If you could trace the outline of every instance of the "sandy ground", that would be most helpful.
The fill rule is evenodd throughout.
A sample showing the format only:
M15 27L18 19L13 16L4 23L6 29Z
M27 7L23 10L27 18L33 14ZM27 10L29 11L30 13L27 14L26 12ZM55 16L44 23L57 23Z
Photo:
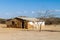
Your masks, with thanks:
M8 29L10 28L4 28L2 29L1 27L0 32L0 40L60 40L60 32L50 32L44 31L38 32L40 31L21 31L20 29L12 28Z
M60 32L56 31L53 32L49 31L40 31L42 32L36 31L26 31L25 29L25 31L18 28L0 28L0 40L60 40ZM46 29L49 29L47 27L49 26L46 26ZM54 31L56 29L55 27ZM51 27L50 28L51 30ZM57 29L58 29L58 28L57 27Z
M42 30L51 30L56 31L60 31L60 25L45 25L45 27L42 27Z

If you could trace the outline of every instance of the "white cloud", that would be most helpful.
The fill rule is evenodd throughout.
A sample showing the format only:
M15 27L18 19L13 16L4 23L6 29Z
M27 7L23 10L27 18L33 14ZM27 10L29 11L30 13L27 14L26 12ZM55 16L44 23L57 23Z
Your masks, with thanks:
M34 11L32 11L32 13L37 13Z
M40 11L32 11L33 15L35 13L40 13L41 14L46 12L47 11L42 11L38 10Z
M57 9L53 10L48 10L48 12L60 12L60 10L55 10Z
M60 12L60 10L55 10L56 12Z
M38 13L45 13L45 11L38 11Z

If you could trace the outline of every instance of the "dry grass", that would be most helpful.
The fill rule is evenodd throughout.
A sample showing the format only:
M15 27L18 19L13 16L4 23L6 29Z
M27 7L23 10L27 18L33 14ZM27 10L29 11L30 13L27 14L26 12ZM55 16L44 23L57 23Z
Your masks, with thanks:
M60 31L60 25L47 25L44 27L42 27L42 30L47 30L56 31Z

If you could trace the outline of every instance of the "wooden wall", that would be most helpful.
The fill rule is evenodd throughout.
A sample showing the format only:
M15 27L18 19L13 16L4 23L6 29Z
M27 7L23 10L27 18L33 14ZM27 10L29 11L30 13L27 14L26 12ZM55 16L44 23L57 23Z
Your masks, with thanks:
M24 20L18 19L14 19L6 21L7 27L18 28L22 28L22 24L23 24L22 22L24 22L24 27L25 28L27 29L28 28L27 25L28 25L27 22L29 22Z

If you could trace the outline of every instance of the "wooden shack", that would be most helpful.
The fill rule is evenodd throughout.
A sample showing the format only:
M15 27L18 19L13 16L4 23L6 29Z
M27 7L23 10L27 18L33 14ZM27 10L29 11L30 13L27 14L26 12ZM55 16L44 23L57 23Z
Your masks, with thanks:
M15 17L17 18L9 19L6 21L7 27L18 28L26 29L30 29L35 27L36 23L40 23L38 22L39 20L35 18L23 17ZM34 24L31 24L32 23ZM37 26L36 25L36 27L37 27Z
M26 28L27 30L27 23L28 21L22 19L16 18L12 19L9 19L6 21L7 27L18 28Z

